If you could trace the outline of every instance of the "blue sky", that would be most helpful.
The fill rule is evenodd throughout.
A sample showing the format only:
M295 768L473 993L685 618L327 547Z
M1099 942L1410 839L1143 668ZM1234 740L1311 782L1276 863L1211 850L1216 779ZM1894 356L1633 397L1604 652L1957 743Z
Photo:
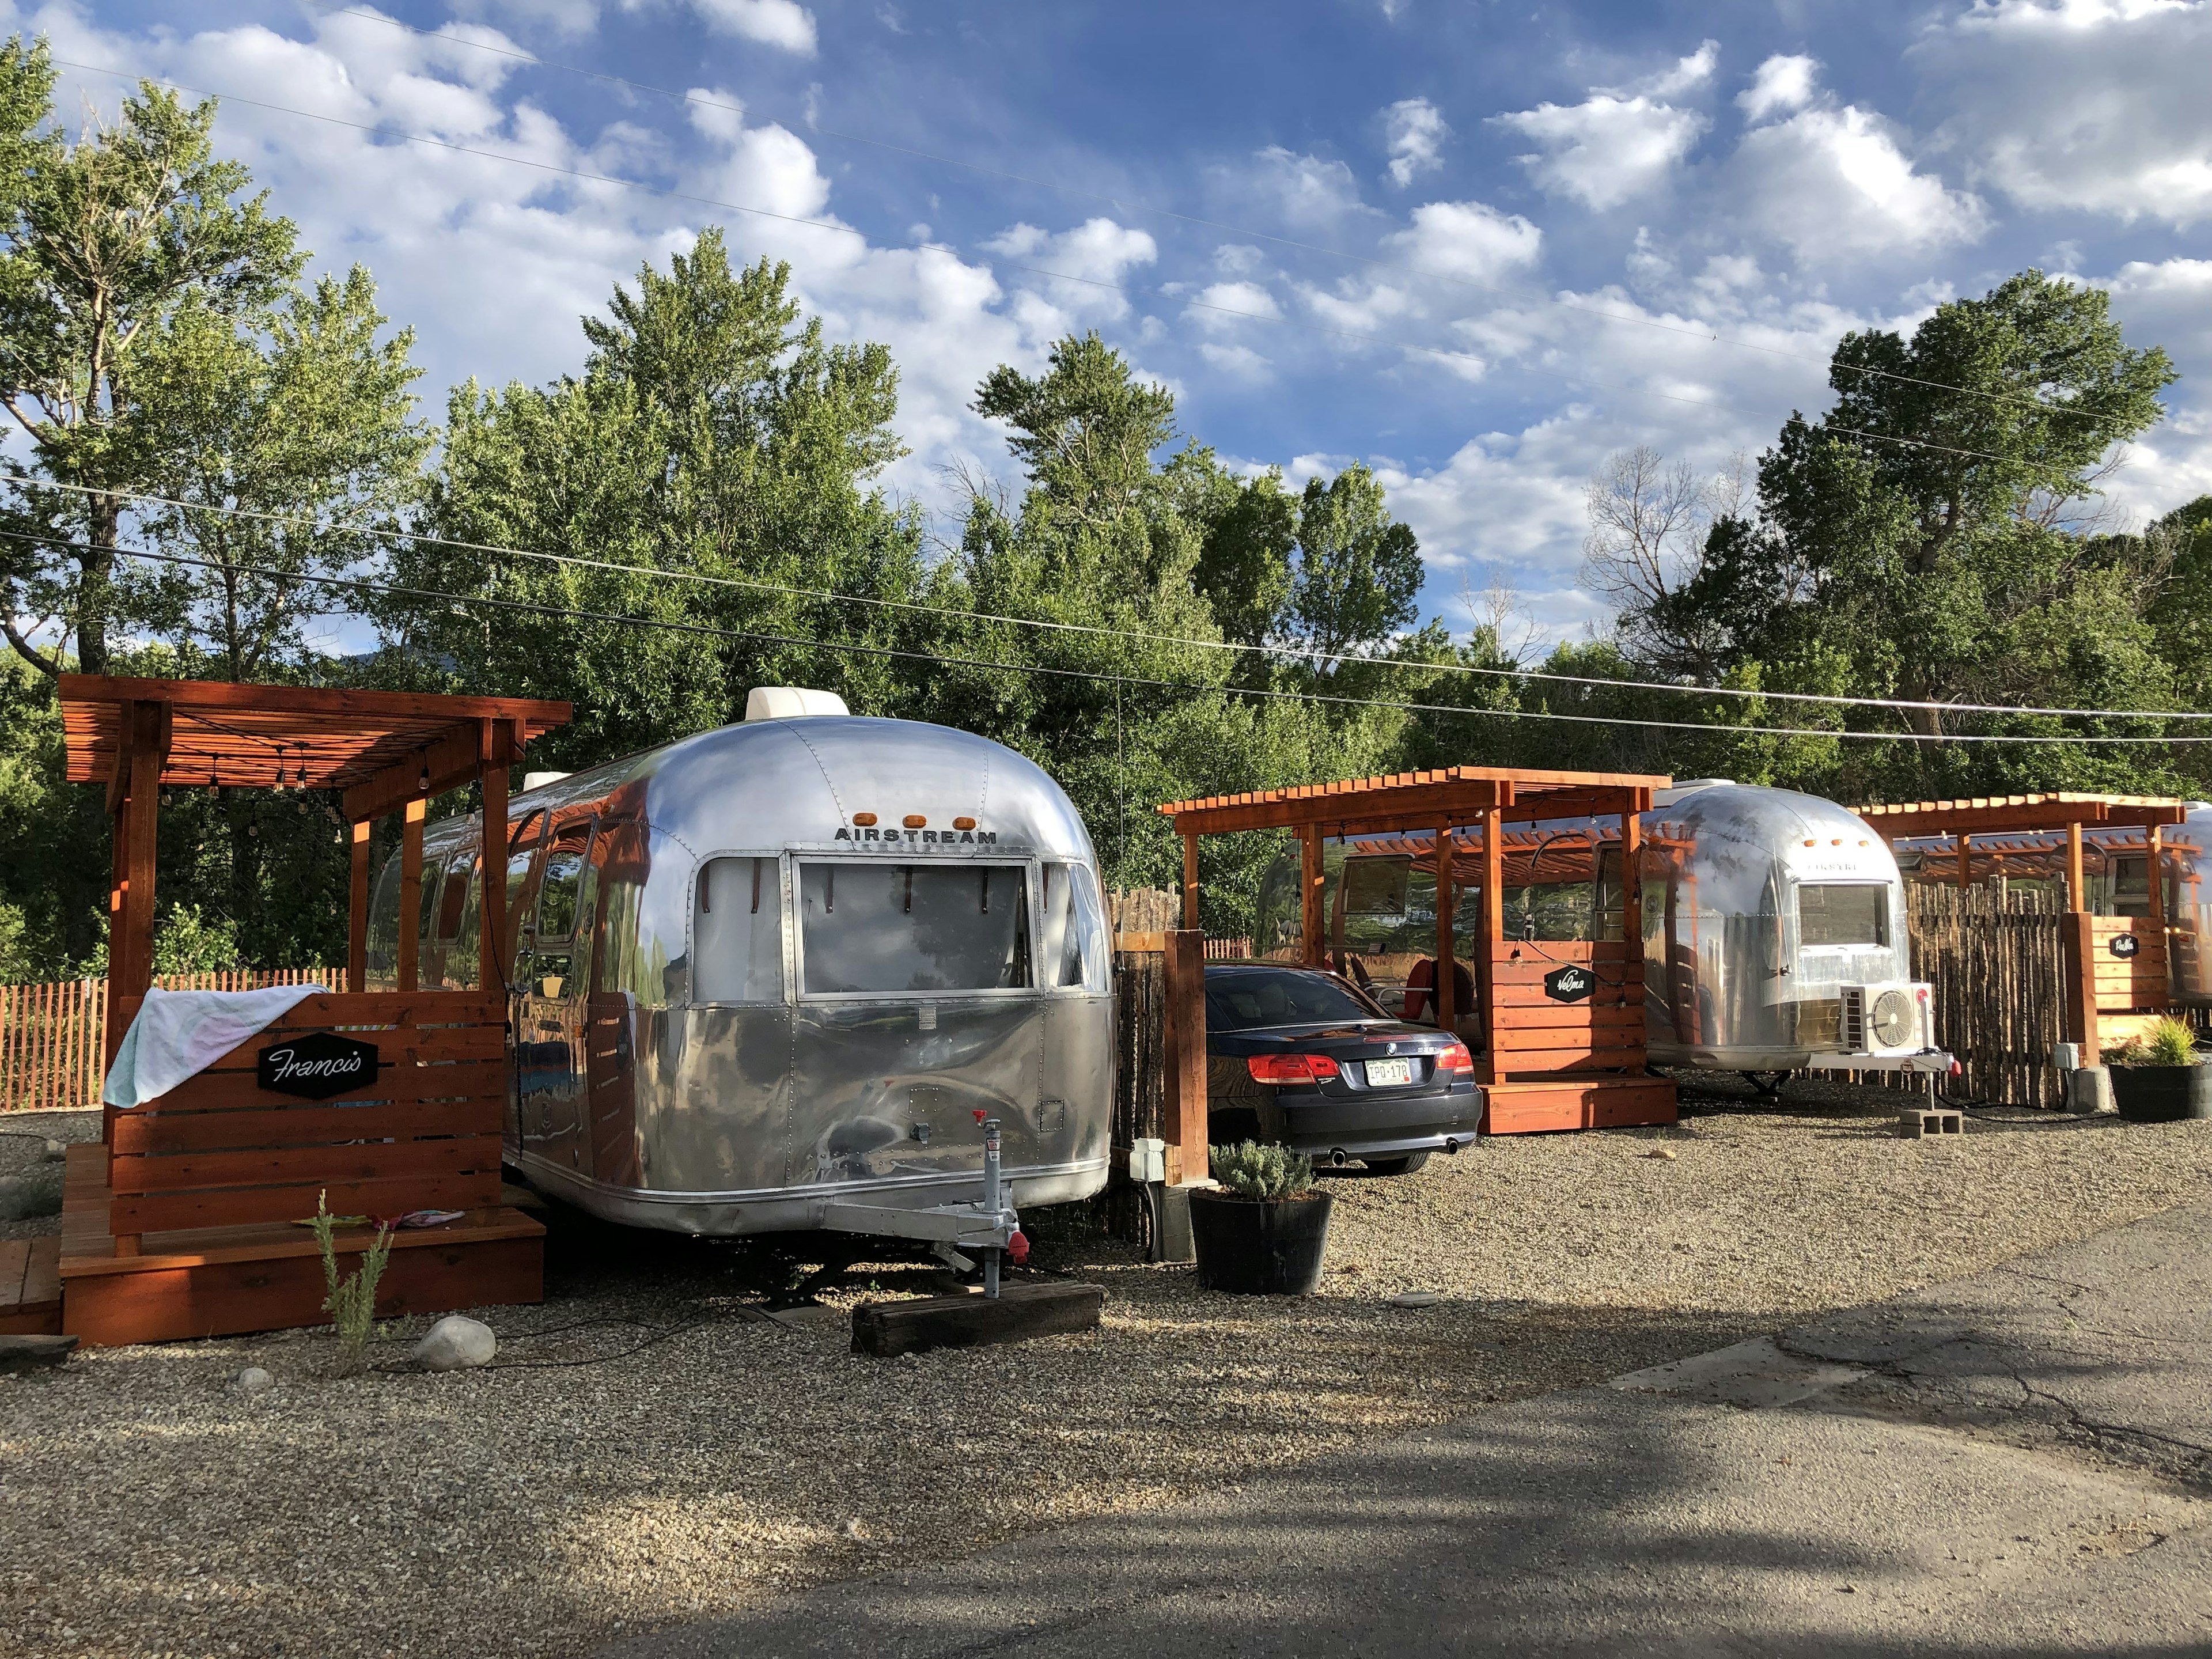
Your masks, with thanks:
M719 221L740 253L789 258L801 296L837 337L883 339L902 366L904 459L888 483L939 516L957 508L948 467L1010 471L1000 435L964 406L994 362L1036 368L1059 334L1094 326L1179 393L1182 425L1236 463L1324 476L1357 458L1377 468L1423 541L1428 611L1463 629L1482 592L1503 587L1538 639L1581 634L1606 614L1580 585L1583 482L1610 452L1643 443L1709 469L1768 442L1790 409L1822 407L1826 352L1850 327L1909 327L1933 305L2034 264L2111 286L2131 340L2167 346L2183 371L2169 423L2132 452L2111 486L2115 514L2136 520L2212 489L2212 5L2196 0L1653 6L1310 0L1304 5L1008 4L1006 0L395 0L380 8L243 0L17 6L7 24L47 32L62 58L230 94L220 130L329 266L369 264L393 318L414 325L433 413L455 380L544 380L580 362L580 313L602 307L612 284ZM845 228L803 226L380 137L374 126ZM518 61L517 51L696 95L689 104ZM116 76L69 70L63 107L115 103Z

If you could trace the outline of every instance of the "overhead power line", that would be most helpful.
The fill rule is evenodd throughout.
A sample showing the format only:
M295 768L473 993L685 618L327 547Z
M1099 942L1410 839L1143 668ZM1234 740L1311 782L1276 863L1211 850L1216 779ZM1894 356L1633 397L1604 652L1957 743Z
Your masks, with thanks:
M1583 687L1946 714L1984 714L2076 718L2179 720L2212 720L2212 713L2174 710L2132 710L1896 699L1558 674L1540 670L1438 662L1352 652L1331 652L1282 644L1249 644L1036 618L804 587L746 578L487 544L351 521L325 522L313 518L208 502L193 502L144 491L61 483L0 471L0 483L118 498L269 524L353 534L599 571L670 579L695 585L772 593L787 597L1146 644L1332 664L1346 663L1510 680L1525 680Z
M55 58L58 66L141 82L198 96L324 123L375 136L505 163L544 173L848 236L872 246L866 232L839 222L787 214L663 187L640 181L463 144L430 136L188 85L171 79ZM1178 300L1184 309L1202 311L1289 330L1352 340L1397 350L1490 368L1481 355L1188 299ZM1603 380L1582 374L1516 362L1515 371L1583 387L1650 398L1764 420L1771 411ZM1823 425L1824 435L1852 437L1930 453L2002 463L2009 459L1999 454L1867 429ZM1149 299L1157 292L1142 286L1006 261L1003 269Z
M1437 281L1525 304L1545 305L1618 323L1632 324L1690 338L1843 372L1990 401L2021 404L2045 414L2079 417L2093 412L2051 404L2027 394L1987 392L1864 366L1850 365L1638 314L1626 313L1530 290L1513 289L1465 276L1246 228L1147 203L1000 169L860 134L837 131L811 118L801 124L820 136L1009 182L1348 262ZM317 0L333 14L377 23L415 35L690 105L738 115L749 113L744 106L691 92L676 90L421 26L362 9Z
M689 635L939 665L1223 696L1508 720L1516 720L1743 736L1811 738L1850 741L2063 744L2212 743L2212 736L2093 737L2071 734L1966 733L1954 735L1739 726L1436 704L1261 688L1252 688L973 658L845 641L834 641L524 600L277 569L238 562L220 562L119 545L112 550L117 556L160 563L362 593L376 593ZM0 529L0 538L81 550L84 544L23 532Z

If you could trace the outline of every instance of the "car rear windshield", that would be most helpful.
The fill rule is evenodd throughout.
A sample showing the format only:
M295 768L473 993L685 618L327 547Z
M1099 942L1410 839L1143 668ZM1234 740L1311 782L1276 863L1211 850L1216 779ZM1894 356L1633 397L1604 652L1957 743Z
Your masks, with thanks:
M1808 947L1887 945L1889 888L1877 884L1803 884L1797 890L1802 945Z
M1312 1023L1370 1020L1388 1017L1346 983L1322 973L1290 969L1240 969L1231 972L1208 974L1206 985L1206 1017L1209 1030L1233 1030Z

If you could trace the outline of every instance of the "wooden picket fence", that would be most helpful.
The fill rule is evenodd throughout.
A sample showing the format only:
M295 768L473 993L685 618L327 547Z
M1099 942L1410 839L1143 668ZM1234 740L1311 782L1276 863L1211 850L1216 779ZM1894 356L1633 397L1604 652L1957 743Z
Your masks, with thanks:
M0 986L0 1112L78 1109L97 1105L103 1072L102 1041L106 1010L106 983L100 978L70 981ZM319 982L336 989L343 985L343 969L324 968L239 969L157 976L154 982L162 989L236 991Z
M1953 1089L1967 1099L2022 1105L2057 1106L2061 1103L2059 1076L2051 1064L2051 1046L2068 1038L2063 918L2057 895L2033 891L2002 893L1989 886L1956 888L1912 884L1908 890L1913 976L1932 985L1936 1042L1960 1060L1963 1073Z

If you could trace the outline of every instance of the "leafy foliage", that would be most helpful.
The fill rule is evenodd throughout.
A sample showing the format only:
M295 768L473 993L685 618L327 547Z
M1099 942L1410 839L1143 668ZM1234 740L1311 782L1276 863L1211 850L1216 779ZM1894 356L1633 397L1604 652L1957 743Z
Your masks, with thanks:
M1212 1177L1239 1196L1259 1201L1304 1195L1312 1188L1313 1165L1310 1158L1278 1145L1248 1140L1233 1146L1209 1146L1209 1166Z
M2184 1019L2170 1015L2159 1018L2139 1036L2113 1048L2105 1050L2102 1057L2106 1064L2127 1066L2192 1066L2199 1062L2196 1030Z

